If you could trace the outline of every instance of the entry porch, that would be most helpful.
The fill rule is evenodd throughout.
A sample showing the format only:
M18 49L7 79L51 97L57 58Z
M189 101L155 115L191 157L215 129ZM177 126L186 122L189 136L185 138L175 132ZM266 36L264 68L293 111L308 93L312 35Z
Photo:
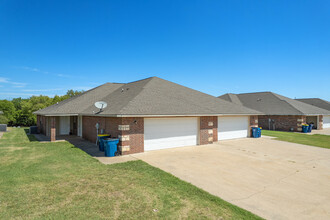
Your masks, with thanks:
M44 116L38 115L37 118L37 124L39 133L45 135L45 136L50 138L50 141L56 141L58 137L63 136L67 136L71 135L75 136L82 137L82 116L74 115L48 116Z

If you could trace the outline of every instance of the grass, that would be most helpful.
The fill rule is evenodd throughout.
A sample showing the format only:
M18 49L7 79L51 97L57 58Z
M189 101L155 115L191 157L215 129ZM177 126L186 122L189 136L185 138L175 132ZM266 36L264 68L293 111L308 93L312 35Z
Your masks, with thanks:
M23 128L14 128L9 132L5 133L0 142L0 219L153 219L157 218L164 219L260 219L258 216L231 204L169 174L159 169L153 167L141 161L133 161L119 164L109 165L102 164L84 152L67 142L45 143L38 143L33 136L27 136Z
M278 140L308 145L313 146L330 149L330 135L325 135L317 134L309 135L301 133L288 132L276 131L262 130L262 134L265 135L270 136L277 137L276 139Z

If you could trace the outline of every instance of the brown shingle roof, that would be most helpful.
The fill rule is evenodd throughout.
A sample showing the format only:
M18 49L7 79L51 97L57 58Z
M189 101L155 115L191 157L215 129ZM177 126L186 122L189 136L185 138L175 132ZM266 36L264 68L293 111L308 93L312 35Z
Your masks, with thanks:
M330 114L330 112L324 109L319 108L287 97L275 93L269 92L259 92L255 93L249 93L235 94L231 94L231 96L235 96L244 106L249 108L254 109L267 115L326 115ZM226 95L219 96L219 98L230 101L233 100L229 98L228 94L224 94Z
M167 115L219 115L223 114L227 115L244 114L261 114L260 112L235 104L222 100L210 95L197 91L157 77L153 77L125 84L121 84L107 83L74 97L36 112L36 114L47 115L75 114L88 115L93 115L99 110L93 105L97 101L104 101L108 103L108 107L98 114L100 116L129 116L134 115L138 116Z
M319 98L309 98L305 99L295 99L297 100L305 103L308 104L330 111L330 102Z

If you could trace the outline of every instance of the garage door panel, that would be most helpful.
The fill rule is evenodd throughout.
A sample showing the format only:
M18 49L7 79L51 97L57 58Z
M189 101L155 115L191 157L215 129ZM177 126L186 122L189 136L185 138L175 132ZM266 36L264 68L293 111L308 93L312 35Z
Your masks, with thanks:
M189 146L196 145L196 136L192 135L190 136L185 136L181 138L176 137L168 138L150 139L145 142L145 150L153 150L170 148L177 147Z
M197 144L197 130L198 125L197 122L197 118L157 118L153 119L145 119L144 128L144 147L145 151L177 147L188 146Z
M149 130L147 128L145 134L145 139L156 139L160 138L177 137L185 137L190 134L194 135L195 133L196 135L196 130L194 129L189 128L185 129L185 128L166 127L160 128L162 127L158 125L156 126L152 126L154 127ZM174 132L175 130L175 134Z
M330 128L330 116L324 116L323 119L323 128Z
M218 117L218 140L223 140L239 138L243 138L248 136L248 117L246 116L238 117Z

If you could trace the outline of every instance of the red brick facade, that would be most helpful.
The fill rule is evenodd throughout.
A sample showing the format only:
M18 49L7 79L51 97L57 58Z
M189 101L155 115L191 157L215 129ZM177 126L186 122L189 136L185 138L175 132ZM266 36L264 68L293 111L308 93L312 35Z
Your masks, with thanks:
M42 134L47 135L46 133L47 129L46 117L45 116L37 115L37 120L38 132Z
M216 116L203 116L201 117L200 118L200 122L199 139L199 143L200 145L211 144L214 142L218 141L218 117Z
M258 116L258 123L261 128L268 130L273 130L274 127L276 129L274 130L287 131L301 131L302 127L302 123L306 123L306 116L298 115L262 115ZM269 124L269 119L273 120Z
M259 125L258 116L250 116L249 129L249 133L251 137L252 135L252 127L258 127Z
M318 128L317 126L318 131L319 130L322 130L323 128L323 115L319 115L318 119L319 118Z
M108 117L86 116L82 116L82 137L87 140L92 142L96 142L96 123L99 123L99 133L102 129L107 134L120 139L119 143L119 147L123 155L135 153L144 152L144 118L140 117ZM211 144L218 141L218 116L203 116L199 118L199 125L198 144L200 145ZM48 117L37 115L37 123L39 132L51 137L54 142L56 133L58 133L57 128L59 124L59 117ZM250 127L254 127L258 126L258 116L250 116L249 125Z
M55 141L56 139L56 117L52 116L51 118L50 116L50 130L51 142Z
M96 129L95 127L96 123L99 123L99 133L103 129L105 134L109 134L113 137L120 138L119 146L122 150L122 155L143 152L144 150L144 119L140 117L127 117L123 118L113 117L103 117L87 116L83 116L82 121L83 125L82 134L83 138L92 142L96 142ZM130 128L121 130L120 125L126 126L125 125Z
M124 130L120 132L123 137L128 136L130 140L126 141L121 141L121 146L129 146L129 151L125 151L121 152L125 155L126 154L130 154L135 153L144 152L144 118L138 117L124 117L126 118L122 118L122 125L129 125L129 130Z
M38 132L47 136L49 136L51 137L51 141L55 141L56 140L56 136L58 133L58 125L59 117L53 117L55 116L49 117L38 115L37 115L37 122Z

